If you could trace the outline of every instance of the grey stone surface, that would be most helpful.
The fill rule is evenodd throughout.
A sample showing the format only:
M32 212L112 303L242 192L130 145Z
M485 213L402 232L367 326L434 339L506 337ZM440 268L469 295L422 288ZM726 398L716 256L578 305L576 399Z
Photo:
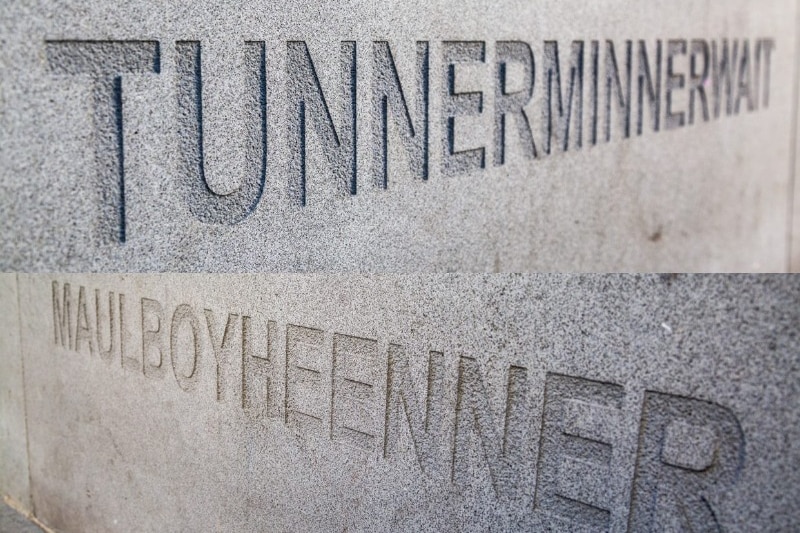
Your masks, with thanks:
M26 444L26 427L22 353L20 342L19 314L17 308L18 297L16 274L0 274L0 313L5 318L0 337L0 500L4 496L11 497L23 507L31 508L28 469L28 458Z
M787 232L797 6L793 0L681 0L657 3L569 0L477 2L430 1L264 2L124 2L24 0L0 4L0 213L0 269L64 271L362 271L383 272L532 270L785 271L789 256ZM580 120L574 98L566 153L556 133L566 125L573 40L583 42L583 88ZM644 39L652 78L660 71L659 132L654 132L646 76L640 105L640 42ZM726 39L731 53L730 95L720 67ZM555 49L550 41L558 42L560 85L553 85ZM628 126L617 105L620 96L631 105ZM631 75L627 76L626 40L632 40ZM389 157L382 157L385 130ZM661 41L661 69L655 68Z
M467 276L208 275L204 276L20 275L21 316L28 406L32 488L37 517L47 526L63 531L198 530L255 531L361 530L450 531L501 529L719 531L789 531L800 521L800 409L797 401L800 384L800 278L783 276Z
M1 501L0 502L0 533L42 533L42 529L16 510Z

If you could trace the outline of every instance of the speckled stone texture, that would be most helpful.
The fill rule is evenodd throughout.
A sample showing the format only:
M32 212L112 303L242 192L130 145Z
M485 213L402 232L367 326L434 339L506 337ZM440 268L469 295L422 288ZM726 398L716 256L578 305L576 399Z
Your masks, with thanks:
M680 531L788 531L800 521L800 411L797 399L800 386L800 278L775 276L703 276L433 275L429 276L201 275L20 275L19 285L29 436L31 488L37 519L58 531L310 531L469 531L473 530ZM14 314L3 299L3 316Z
M682 0L644 3L628 0L467 1L190 2L126 2L6 0L0 6L0 269L35 271L339 271L351 272L490 271L781 271L787 269L796 37L796 3L791 0ZM576 81L573 41L582 43L582 87ZM648 62L641 61L641 39Z

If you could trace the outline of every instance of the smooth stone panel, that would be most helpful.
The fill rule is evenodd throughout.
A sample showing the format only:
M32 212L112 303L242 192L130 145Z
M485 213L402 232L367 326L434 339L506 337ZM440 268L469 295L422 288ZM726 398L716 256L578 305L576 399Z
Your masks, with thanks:
M23 383L23 365L21 345L18 306L17 281L15 274L0 274L0 312L4 318L0 340L0 497L11 497L20 508L31 509L29 482L25 401Z
M33 496L39 520L58 531L203 530L262 531L357 530L448 531L482 530L603 530L786 531L798 524L800 489L800 366L800 280L795 277L731 276L362 276L305 275L109 276L23 276L21 294Z
M31 271L484 271L783 271L787 269L796 37L796 3L791 0L676 1L644 4L631 0L563 0L478 2L428 1L244 2L124 2L28 0L0 5L0 143L0 268Z

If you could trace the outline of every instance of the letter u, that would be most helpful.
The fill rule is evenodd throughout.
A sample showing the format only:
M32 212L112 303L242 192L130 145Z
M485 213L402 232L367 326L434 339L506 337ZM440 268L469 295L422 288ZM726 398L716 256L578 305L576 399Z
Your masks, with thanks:
M245 42L246 88L246 107L258 111L253 113L246 113L247 129L245 153L246 163L239 188L228 194L218 194L210 188L206 179L203 143L203 118L201 48L198 41L178 41L176 45L176 78L177 82L179 167L178 186L193 215L200 221L218 224L235 224L242 221L255 211L264 189L266 174L267 142L266 121L266 89L265 44L261 42Z

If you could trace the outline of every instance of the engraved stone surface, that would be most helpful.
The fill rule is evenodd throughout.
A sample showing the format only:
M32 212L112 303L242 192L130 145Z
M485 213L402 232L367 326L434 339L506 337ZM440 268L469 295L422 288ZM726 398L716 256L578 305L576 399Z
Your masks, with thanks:
M796 39L796 2L789 0L681 0L644 4L630 0L465 1L394 2L390 0L279 2L124 2L23 0L1 2L0 21L0 268L29 270L346 271L645 270L784 271L789 263L790 194Z
M10 497L22 507L31 508L30 496L28 458L26 443L26 425L25 402L23 384L23 364L20 340L20 331L18 307L17 278L12 274L0 274L0 314L5 318L0 334L0 497Z
M797 400L800 387L800 280L792 276L469 276L207 275L203 276L21 275L19 288L29 433L31 489L38 520L59 531L202 530L255 531L361 530L454 531L519 528L588 531L787 531L800 522L800 411Z

